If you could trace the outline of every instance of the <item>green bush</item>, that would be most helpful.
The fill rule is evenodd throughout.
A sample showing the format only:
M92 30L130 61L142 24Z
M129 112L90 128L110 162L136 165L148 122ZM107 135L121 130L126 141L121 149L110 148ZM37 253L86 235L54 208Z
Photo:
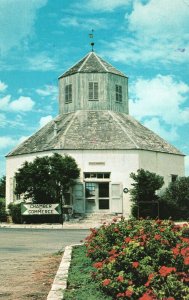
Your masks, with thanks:
M6 207L5 203L5 199L4 198L0 198L0 222L6 222L7 218Z
M109 226L105 224L98 229L92 229L91 235L86 239L87 255L91 259L96 270L93 276L99 283L104 292L116 299L124 300L128 299L135 300L156 300L160 299L167 300L189 300L189 275L188 271L189 263L189 238L188 225L182 227L174 224L172 221L132 220L125 221L123 217L121 221L114 220Z
M158 199L156 192L157 191L163 186L164 182L163 177L156 174L143 169L137 169L137 174L133 173L130 174L130 176L133 180L132 186L133 186L130 190L132 205L132 216L137 217L138 217L138 211L139 213L139 217L146 217L150 216L152 218L156 218L158 215L158 207L156 202ZM139 212L138 210L139 207Z
M160 215L161 219L170 217L175 220L185 220L189 219L189 177L180 177L180 178L175 181L176 182L171 182L160 199Z
M21 203L16 204L14 203L10 203L8 206L9 212L12 218L13 223L20 224L22 223L21 210Z

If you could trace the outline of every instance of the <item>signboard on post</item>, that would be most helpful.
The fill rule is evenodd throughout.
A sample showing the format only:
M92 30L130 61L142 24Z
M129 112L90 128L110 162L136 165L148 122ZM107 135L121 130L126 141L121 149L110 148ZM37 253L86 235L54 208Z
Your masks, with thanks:
M61 207L59 203L53 204L28 204L22 203L21 208L21 213L23 216L36 215L60 215L61 213Z

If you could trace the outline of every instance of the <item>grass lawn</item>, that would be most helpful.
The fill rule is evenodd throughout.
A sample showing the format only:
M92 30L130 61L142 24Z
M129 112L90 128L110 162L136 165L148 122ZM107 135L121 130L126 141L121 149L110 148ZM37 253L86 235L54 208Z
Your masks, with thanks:
M64 294L64 299L67 300L112 300L112 298L103 294L100 290L98 284L91 277L91 272L95 271L95 268L91 267L91 263L90 259L86 257L86 251L85 246L80 246L73 248L71 265L70 267L68 281L68 287Z

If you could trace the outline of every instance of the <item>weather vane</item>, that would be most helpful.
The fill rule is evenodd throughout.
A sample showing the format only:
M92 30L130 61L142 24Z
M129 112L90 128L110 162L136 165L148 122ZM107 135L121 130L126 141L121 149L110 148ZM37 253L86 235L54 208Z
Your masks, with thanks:
M90 44L92 48L92 53L94 50L94 43L93 39L94 37L94 33L93 35L94 30L92 28L90 35L89 33L89 38L93 40L92 41Z

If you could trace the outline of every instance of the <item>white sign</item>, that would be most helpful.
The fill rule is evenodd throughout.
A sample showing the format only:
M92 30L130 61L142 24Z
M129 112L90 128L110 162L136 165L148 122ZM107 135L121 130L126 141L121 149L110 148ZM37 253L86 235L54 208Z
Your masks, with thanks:
M22 215L57 215L61 214L61 211L60 204L28 204L22 203L22 206L21 211Z

